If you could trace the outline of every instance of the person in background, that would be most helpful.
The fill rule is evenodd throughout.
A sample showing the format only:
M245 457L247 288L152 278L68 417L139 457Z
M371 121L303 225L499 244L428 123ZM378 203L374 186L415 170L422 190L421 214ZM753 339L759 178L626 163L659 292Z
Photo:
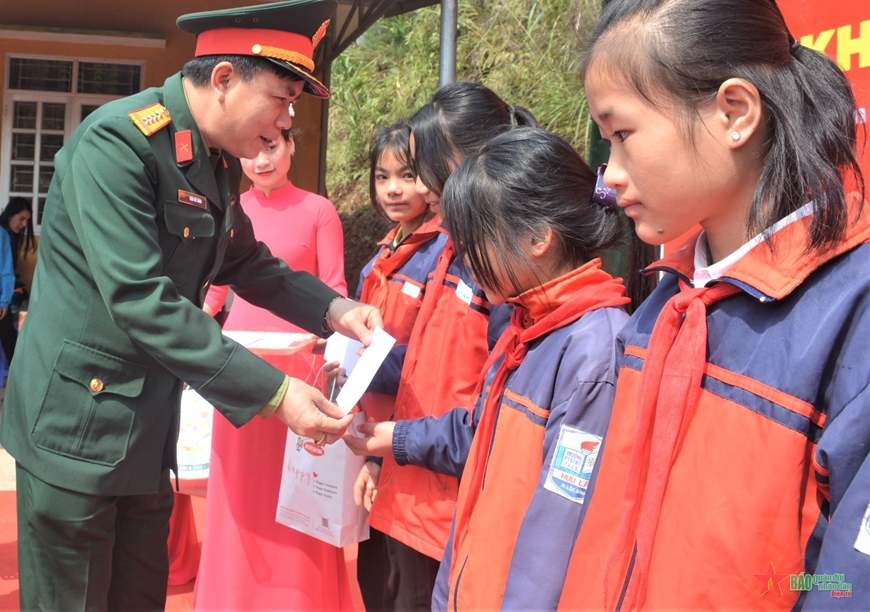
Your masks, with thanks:
M315 388L288 375L225 336L201 307L207 289L212 283L234 285L241 296L323 337L335 330L369 344L374 330L383 325L377 308L347 300L307 272L294 272L256 239L249 219L238 205L239 157L254 157L292 123L289 107L305 91L324 98L330 93L312 74L314 50L338 4L331 0L303 0L191 14L178 18L179 27L197 35L195 57L161 86L103 104L77 127L58 154L42 217L39 253L27 321L17 345L0 423L0 443L16 461L20 609L28 610L163 609L168 579L167 534L173 499L169 470L176 467L180 395L186 383L237 426L261 419L277 419L296 433L324 445L338 440L351 420Z
M196 589L195 608L199 610L229 609L240 610L284 609L317 610L352 610L350 590L343 550L275 522L275 516L288 429L269 419L238 429L217 413L213 421L212 456L207 494L203 552ZM330 200L292 185L288 175L296 148L294 131L285 129L256 158L240 160L242 169L253 185L240 199L242 209L250 217L256 236L293 269L310 273L345 296L343 231L337 212ZM305 333L302 329L235 295L223 328L229 330ZM214 285L206 296L204 308L207 312L221 312L229 287ZM291 360L290 375L299 376L298 361ZM299 360L317 358L309 354Z
M590 113L611 148L604 179L642 240L660 246L701 225L685 243L644 271L663 278L619 335L620 367L612 418L600 460L595 492L576 542L561 605L563 610L870 610L870 466L870 214L857 155L859 113L847 78L833 59L794 40L776 3L770 0L610 0L592 34L582 68Z
M385 583L382 603L373 604L373 609L428 610L440 563L449 534L459 483L456 474L448 475L409 465L403 422L427 416L439 416L457 406L472 409L477 381L490 350L508 322L512 308L505 306L493 307L456 254L454 244L448 239L425 286L425 293L407 345L395 403L395 447L368 453L362 440L346 437L347 445L358 454L385 456L378 482L366 482L368 496L377 491L370 518L371 526L389 536L387 552L390 564L368 566L365 571L384 572L382 578L370 577L371 584ZM506 104L495 92L478 83L458 82L444 86L409 120L412 162L417 175L416 188L434 213L439 213L442 188L455 167L466 157L475 153L493 136L520 126L537 126L535 118L527 109ZM392 430L393 422L363 423L359 431L370 435L375 427ZM464 458L468 445L455 451Z
M258 239L266 244L274 254L284 260L293 269L309 272L343 295L348 294L344 271L344 240L341 222L334 206L328 199L295 186L289 178L293 155L296 151L296 130L283 130L280 138L273 140L255 159L241 159L242 169L252 183L251 188L241 196L242 207L251 219ZM268 312L234 296L224 328L230 330L242 330L249 329L302 332L303 330ZM230 288L226 286L213 285L205 297L204 310L213 316L225 307Z
M397 224L380 242L378 254L361 270L358 300L375 305L381 310L386 331L396 339L396 344L376 375L359 404L366 417L377 422L392 418L409 338L426 294L427 280L434 270L447 239L440 226L440 217L430 209L423 196L415 191L416 175L412 169L409 143L410 129L405 122L381 130L375 135L370 153L370 201L378 215ZM371 527L369 540L360 543L357 567L357 576L366 610L409 610L421 607L422 599L431 589L430 567L434 560ZM355 500L371 511L374 488L380 470L379 458L364 464L355 486Z
M5 237L0 234L0 341L6 358L7 368L11 365L18 334L14 313L10 312L13 305L18 307L28 297L24 284L18 280L16 270L20 252L29 253L35 251L32 218L32 207L29 201L22 197L12 197L0 215L0 227L6 230ZM24 241L20 241L23 235Z

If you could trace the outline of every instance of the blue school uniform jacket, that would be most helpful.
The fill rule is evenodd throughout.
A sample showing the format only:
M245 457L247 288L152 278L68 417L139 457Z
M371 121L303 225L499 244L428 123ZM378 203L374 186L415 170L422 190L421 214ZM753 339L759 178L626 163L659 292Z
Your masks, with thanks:
M637 439L642 372L652 360L651 333L667 304L692 277L695 238L649 270L664 272L663 280L620 335L620 371L613 416L602 453L595 494L574 550L561 609L779 609L870 610L870 329L870 208L866 203L859 218L855 206L848 214L853 223L846 239L828 254L805 253L810 216L794 222L774 234L775 251L762 243L753 248L720 279L740 290L706 307L706 354L696 399L686 409L679 424L676 450L670 460L654 459L641 464L641 490L655 486L646 474L663 466L667 475L658 519L653 525L650 563L638 563L637 545L640 520L625 520L630 501L642 510L644 501L627 489L632 453L645 441ZM621 520L628 538L628 547L615 548ZM811 591L800 588L798 577L810 573ZM653 441L668 425L657 421ZM631 589L632 585L644 577L645 589ZM812 574L822 578L823 588L812 584Z

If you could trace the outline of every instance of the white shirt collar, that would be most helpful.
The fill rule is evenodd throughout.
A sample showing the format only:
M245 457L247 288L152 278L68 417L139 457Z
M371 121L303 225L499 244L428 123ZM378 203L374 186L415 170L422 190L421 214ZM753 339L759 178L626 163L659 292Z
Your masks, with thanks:
M708 252L708 244L705 231L701 232L695 246L693 284L695 288L700 288L715 280L719 279L726 274L728 270L747 254L750 250L762 242L766 235L772 235L792 223L813 213L814 209L813 203L809 202L772 226L765 232L760 233L731 254L716 263L709 263Z

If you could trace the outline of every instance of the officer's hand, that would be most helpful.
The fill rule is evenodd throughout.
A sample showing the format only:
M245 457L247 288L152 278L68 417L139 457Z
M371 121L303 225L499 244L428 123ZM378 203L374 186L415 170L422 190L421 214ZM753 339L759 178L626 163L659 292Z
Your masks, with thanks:
M395 422L390 421L377 423L370 419L368 422L358 425L356 429L364 437L357 437L350 433L345 435L343 439L352 452L357 455L382 457L392 455L392 445Z
M374 328L383 328L383 322L379 308L347 299L336 299L331 304L328 311L329 321L332 329L348 337L356 338L366 346L370 344Z
M300 380L291 378L287 391L282 402L274 414L296 434L312 438L319 445L331 444L340 439L353 418L353 414L342 415L342 411L336 406L328 401L319 391Z

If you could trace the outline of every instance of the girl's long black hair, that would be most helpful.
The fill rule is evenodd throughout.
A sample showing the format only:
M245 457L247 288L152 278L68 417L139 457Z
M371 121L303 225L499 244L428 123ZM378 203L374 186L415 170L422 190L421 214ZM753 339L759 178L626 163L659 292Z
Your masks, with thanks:
M548 228L552 231L555 260L576 268L623 242L624 230L618 214L592 201L597 175L566 140L541 128L522 128L503 133L490 140L477 154L468 155L446 181L441 201L443 219L460 258L467 263L477 281L483 285L514 293L518 292L518 281L514 266L519 262L532 267L521 245L527 237L535 238ZM499 268L506 271L513 287L502 287L492 259L494 253ZM636 307L644 296L631 296Z
M507 104L489 88L477 83L459 81L446 85L438 89L431 100L418 111L408 122L414 138L414 168L423 183L435 193L441 194L445 183L451 172L464 158L476 152L495 135L515 127L537 127L538 123L533 114L525 108Z

